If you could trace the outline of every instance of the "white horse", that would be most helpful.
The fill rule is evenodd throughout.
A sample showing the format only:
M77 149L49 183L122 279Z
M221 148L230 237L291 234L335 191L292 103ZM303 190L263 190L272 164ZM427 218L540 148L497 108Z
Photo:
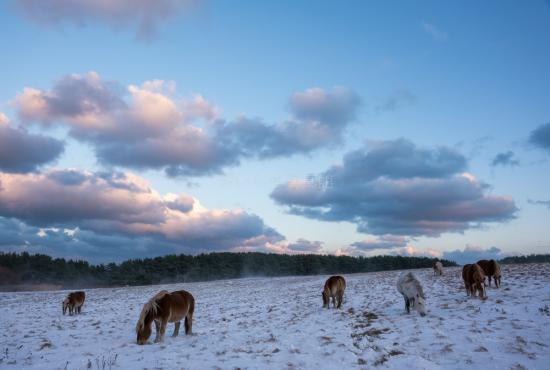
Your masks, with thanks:
M426 315L425 298L421 284L419 280L415 276L412 272L403 272L400 276L397 282L397 290L403 295L405 302L405 307L408 313L410 313L410 308L416 309L422 317Z
M440 261L436 261L438 262L435 262L433 267L434 273L434 275L442 275L443 273L443 266L441 262Z

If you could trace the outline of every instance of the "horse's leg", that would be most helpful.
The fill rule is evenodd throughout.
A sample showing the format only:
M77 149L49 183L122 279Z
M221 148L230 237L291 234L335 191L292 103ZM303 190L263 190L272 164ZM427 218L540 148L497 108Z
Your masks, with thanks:
M343 299L343 292L340 292L338 295L338 303L337 307L338 309L341 308L342 303Z
M175 323L175 326L174 331L172 337L176 337L178 336L181 322L179 321Z
M333 308L336 308L337 306L337 301L336 297L337 299L336 295L334 295L332 296Z
M487 279L488 277L488 285L491 286L491 275L488 275Z
M160 322L159 324L158 320L154 320L156 332L156 334L154 342L156 343L160 341Z
M188 314L185 318L184 324L185 326L185 331L186 335L191 335L192 333L192 318L193 314L189 314L188 312Z
M163 318L160 324L160 340L158 341L162 342L164 338L165 333L167 324L168 322L168 318L164 319Z
M410 303L408 298L404 296L405 304L405 306L407 313L410 313Z

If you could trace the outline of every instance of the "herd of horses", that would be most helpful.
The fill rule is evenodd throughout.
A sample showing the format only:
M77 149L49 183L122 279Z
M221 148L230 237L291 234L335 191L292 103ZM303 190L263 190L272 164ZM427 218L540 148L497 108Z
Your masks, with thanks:
M179 333L181 321L184 320L185 331L186 335L192 334L192 323L195 306L194 297L188 292L184 290L170 292L162 290L149 300L143 307L136 325L137 343L141 345L146 344L152 333L152 322L156 330L155 343L163 341L167 323L174 323L175 327L172 336L176 337ZM478 291L480 299L486 299L485 278L487 277L490 286L492 276L496 287L500 288L501 278L501 270L499 264L494 260L481 260L476 263L463 265L462 274L467 295L474 297ZM397 283L397 290L404 297L406 313L410 313L411 308L415 310L422 316L426 316L426 309L425 296L420 282L412 272L403 272L399 277ZM343 276L331 276L326 281L322 292L323 308L329 308L332 301L334 308L341 308L346 287L346 282ZM85 300L85 291L70 292L62 303L62 311L65 316L68 309L70 315L80 313ZM443 269L441 261L436 261L433 266L434 275L443 275Z

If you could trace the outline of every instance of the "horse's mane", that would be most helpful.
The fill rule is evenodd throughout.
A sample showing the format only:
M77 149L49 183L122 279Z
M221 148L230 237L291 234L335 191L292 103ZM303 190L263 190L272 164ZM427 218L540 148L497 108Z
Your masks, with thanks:
M145 325L145 318L149 312L156 314L158 307L158 300L162 299L165 295L170 294L167 290L162 290L153 297L143 306L140 316L136 325L136 332L142 330Z
M420 296L424 299L426 299L423 290L422 286L420 282L412 272L408 272L405 276L403 282L403 284L409 283L413 285Z

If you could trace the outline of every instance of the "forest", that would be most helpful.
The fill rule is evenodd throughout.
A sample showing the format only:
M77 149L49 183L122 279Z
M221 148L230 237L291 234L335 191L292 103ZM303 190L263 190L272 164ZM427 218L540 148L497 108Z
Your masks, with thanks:
M499 259L499 263L504 264L511 264L534 263L539 263L550 262L550 254L530 254L532 255L520 256L514 256L506 257L500 260Z
M47 255L19 253L0 253L0 284L5 287L26 284L52 284L63 288L86 287L101 287L203 281L261 276L268 277L298 275L343 274L414 268L427 268L433 265L435 259L424 257L385 256L359 257L305 254L301 255L289 255L258 253L214 253L195 255L170 255L153 258L127 260L118 264L113 263L93 265L85 261L66 260L62 258L53 258ZM442 260L443 266L456 266L452 261Z

